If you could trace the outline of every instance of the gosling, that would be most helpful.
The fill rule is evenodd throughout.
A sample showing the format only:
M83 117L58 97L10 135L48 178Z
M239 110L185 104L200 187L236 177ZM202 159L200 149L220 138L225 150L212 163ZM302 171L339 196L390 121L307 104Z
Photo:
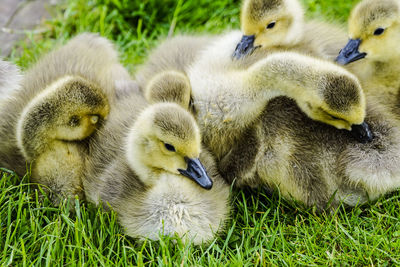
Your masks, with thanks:
M349 35L350 39L348 43L341 51L337 58L337 62L346 66L359 77L365 91L367 95L382 103L398 116L400 113L399 104L400 70L400 50L397 45L400 41L400 2L393 0L384 0L380 1L364 0L357 5L352 11L349 20Z
M335 58L340 49L346 43L346 34L341 28L334 25L322 22L314 21L304 22L304 10L298 0L244 0L241 10L241 29L244 34L233 55L234 59L239 59L252 53L257 49L267 53L279 50L288 50L300 52L319 57L331 60Z
M363 144L357 142L347 131L339 131L327 125L311 120L299 109L294 100L283 97L278 97L270 101L256 123L247 128L243 132L228 149L226 154L218 161L218 168L222 176L229 182L240 188L245 187L262 188L266 187L277 191L287 200L295 200L309 206L314 206L319 210L335 208L341 203L353 206L372 201L383 195L400 188L400 129L391 116L377 103L369 102L365 121L371 127L374 137L371 141Z
M105 126L97 135L91 145L92 154L88 158L88 174L84 181L87 199L97 204L103 203L106 207L110 206L117 213L120 223L128 235L137 238L149 238L157 241L161 235L177 235L185 240L198 244L211 241L217 233L222 230L229 214L229 187L218 174L213 159L207 151L201 148L200 132L193 117L184 109L173 103L160 103L145 107L145 101L139 96L131 96L110 113L110 117Z
M99 128L109 112L110 106L115 100L115 82L128 79L129 75L118 62L118 56L111 43L102 37L92 34L81 34L70 41L65 45L43 57L40 61L27 71L22 81L21 90L14 91L0 108L0 136L1 165L17 171L22 176L26 171L26 162L31 165L32 175L31 181L44 185L51 192L55 205L62 198L77 195L83 198L83 191L81 178L84 166L83 157L87 150L87 141L94 131Z
M230 60L228 52L220 53L236 41L236 34L228 34L221 39L199 56L188 72L188 76L191 83L192 91L193 105L196 112L196 117L202 131L204 142L218 158L226 153L228 148L233 144L238 135L257 120L270 100L279 96L286 96L295 100L297 104L304 113L312 119L333 126L338 129L350 130L358 136L361 142L371 141L372 135L368 125L364 123L365 113L365 98L361 87L356 77L344 69L325 61L291 52L274 53L245 68L239 67Z

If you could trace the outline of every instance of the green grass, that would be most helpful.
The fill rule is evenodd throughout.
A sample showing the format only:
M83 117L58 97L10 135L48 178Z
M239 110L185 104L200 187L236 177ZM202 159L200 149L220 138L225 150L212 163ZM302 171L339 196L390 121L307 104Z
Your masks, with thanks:
M233 210L226 232L209 245L200 247L183 244L178 240L165 237L159 242L139 242L123 235L122 229L118 226L115 213L106 213L90 204L75 201L75 211L71 212L67 202L58 209L29 185L29 175L20 178L11 172L4 170L0 172L0 265L21 266L34 265L87 265L91 266L104 265L108 266L123 265L232 265L236 266L265 265L287 266L294 265L366 265L383 266L400 264L400 192L396 192L373 203L350 209L342 206L333 214L315 214L312 210L281 199L277 193L271 196L261 191L250 191L234 192L232 199ZM173 28L174 32L221 32L227 29L238 28L239 0L194 0L178 1L145 0L141 1L121 0L71 0L55 14L55 18L44 25L46 31L39 35L29 35L31 42L22 42L9 58L24 68L29 66L58 43L62 43L77 33L84 31L95 31L114 40L121 54L123 63L134 73L136 65L142 62L150 49ZM309 6L308 16L330 18L344 23L354 1L344 0L304 0Z

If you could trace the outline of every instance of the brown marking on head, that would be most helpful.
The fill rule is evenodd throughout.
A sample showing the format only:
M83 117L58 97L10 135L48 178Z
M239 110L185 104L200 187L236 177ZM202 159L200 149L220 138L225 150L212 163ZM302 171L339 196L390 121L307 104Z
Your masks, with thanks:
M360 101L360 89L358 84L354 82L354 80L344 75L337 76L328 74L322 79L320 89L323 96L324 101L328 104L331 109L341 112L345 112L349 110L352 106L358 104Z
M388 0L364 0L353 10L350 16L349 23L349 27L351 35L350 37L355 39L359 38L363 38L365 34L372 34L370 27L385 26L383 25L377 25L377 23L381 23L388 19L399 16L400 9L398 1Z
M248 7L246 14L248 15L250 19L254 21L258 21L264 17L268 12L278 9L279 7L283 5L283 1L281 0L253 0L249 2Z
M101 92L95 85L90 83L82 78L76 78L71 81L64 84L63 88L60 88L58 95L61 98L58 100L62 101L63 98L67 98L65 100L69 102L73 98L76 102L74 104L80 103L89 107L93 107L93 108L102 106L106 104L105 97Z
M154 117L154 124L163 134L167 135L171 135L177 138L182 139L182 141L193 140L197 131L193 122L193 118L184 110L172 109L168 107L161 107L156 113Z
M153 103L162 102L173 102L179 104L184 108L189 109L191 89L190 83L187 77L182 73L174 71L169 71L157 76L152 80L146 90L146 98L149 102Z
M379 2L375 1L374 5L364 5L360 7L359 12L361 14L365 14L362 16L363 20L362 24L365 28L369 26L371 22L384 18L390 17L398 13L398 4L391 0L380 0Z

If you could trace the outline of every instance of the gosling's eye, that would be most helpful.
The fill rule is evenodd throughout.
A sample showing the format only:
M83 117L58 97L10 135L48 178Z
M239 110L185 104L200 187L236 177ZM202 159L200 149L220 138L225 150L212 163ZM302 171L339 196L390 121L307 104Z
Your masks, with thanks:
M167 143L164 143L165 148L170 151L172 152L176 152L176 150L174 146Z
M330 118L334 120L343 120L339 118L332 115L329 115Z
M78 116L74 115L70 117L69 123L71 127L74 127L79 126L80 122L80 120Z
M266 29L270 29L275 28L273 27L277 24L276 23L274 20L273 22L269 23L266 28Z
M384 33L385 29L380 27L381 28L377 28L374 32L374 35L377 36L382 35Z
M344 119L337 117L327 113L328 117L332 120L339 121L346 121Z

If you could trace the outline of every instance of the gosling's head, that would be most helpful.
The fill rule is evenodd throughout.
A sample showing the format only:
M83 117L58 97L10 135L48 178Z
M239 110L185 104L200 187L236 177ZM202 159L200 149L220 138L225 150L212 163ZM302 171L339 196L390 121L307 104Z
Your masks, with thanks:
M80 77L71 76L67 76L58 80L51 84L33 99L24 109L19 119L16 133L19 147L23 150L24 155L28 158L35 157L48 142L48 138L61 141L77 141L85 139L95 131L100 124L101 120L107 116L109 111L108 101L99 87Z
M321 76L318 85L318 93L321 102L315 106L306 101L304 105L308 106L302 108L309 111L309 116L313 119L333 126L338 129L344 129L350 131L353 136L361 143L372 142L373 136L368 124L364 122L366 114L366 103L364 95L358 80L354 76L335 73L328 73L328 74Z
M191 87L190 82L186 75L181 72L172 70L159 73L154 77L150 81L145 89L145 95L146 99L149 103L170 102L176 103L185 109L188 109L190 104L191 91Z
M314 103L309 102L306 99L304 110L308 111L311 118L331 125L339 129L351 130L352 126L363 123L365 116L365 99L358 81L352 77L347 75L338 75L335 73L328 73L320 77L317 86L317 96L314 100Z
M292 94L300 108L312 119L333 126L338 129L345 129L350 131L355 136L357 140L363 143L372 141L373 136L368 126L364 121L366 114L366 102L364 94L358 79L352 74L346 70L334 64L320 60L290 53L279 54L270 55L270 58L278 57L286 62L286 66L292 71L288 71L288 75L291 75L298 70L292 66L293 62L299 68L304 68L309 75L301 78L298 82L300 86L307 86L310 90L302 90L298 89Z
M355 7L352 12L349 19L349 42L341 51L337 59L338 63L345 65L364 58L376 61L384 62L400 56L400 49L397 48L400 41L400 2L397 0L364 0Z
M102 120L107 117L109 111L109 107L107 99L100 89L94 84L80 77L68 77L64 80L57 81L59 87L49 102L57 107L54 118L54 124L57 130L56 133L57 138L67 140L80 140L85 138L91 134L99 125Z
M303 20L304 12L298 0L244 0L241 12L241 29L244 34L234 53L233 57L238 59L250 53L257 48L266 49L278 46L282 46L290 44L295 44L301 39L303 31Z
M212 185L212 181L200 161L199 158L201 150L201 139L199 129L192 115L187 111L174 103L159 103L150 106L140 114L130 131L127 140L127 156L128 162L134 170L138 172L144 183L150 185L156 183L153 179L161 178L165 174L181 175L192 180L205 189L211 189Z

